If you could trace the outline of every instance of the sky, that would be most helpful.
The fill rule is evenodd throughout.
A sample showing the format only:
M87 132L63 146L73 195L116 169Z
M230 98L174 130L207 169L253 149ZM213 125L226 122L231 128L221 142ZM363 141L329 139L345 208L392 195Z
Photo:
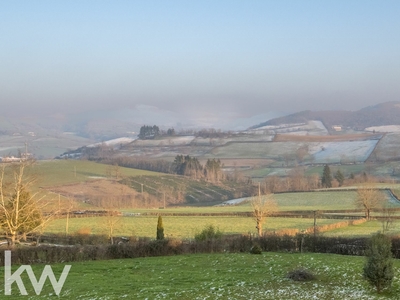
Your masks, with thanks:
M355 110L383 102L400 100L400 1L336 0L314 1L310 0L238 1L232 0L170 1L88 1L17 1L0 1L0 105L20 114L76 114L94 111L152 110L188 119L218 123L261 115L270 116L304 110Z

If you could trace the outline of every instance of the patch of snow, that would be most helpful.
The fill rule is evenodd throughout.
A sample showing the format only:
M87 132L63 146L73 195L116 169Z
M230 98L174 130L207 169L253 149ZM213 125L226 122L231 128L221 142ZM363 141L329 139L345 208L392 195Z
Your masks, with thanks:
M120 137L122 138L118 138L102 142L103 143L97 143L86 146L89 147L96 147L101 145L104 144L108 146L117 146L123 144L127 144L132 142L136 139L132 138L126 137Z
M147 140L136 140L135 144L137 143L138 145L143 146L153 146L151 147L161 146L188 145L196 138L193 136L174 136L172 137L166 137L161 139Z
M379 140L367 140L365 141L355 141L333 142L327 142L311 143L309 149L309 153L314 156L314 163L352 163L363 162L367 159L374 149Z
M216 206L220 206L233 205L239 204L249 199L250 198L246 197L244 198L239 198L226 201L225 201L221 204L220 205L216 205Z
M268 132L272 134L276 134L277 133L281 134L302 135L312 134L317 135L315 134L322 135L327 135L328 131L321 121L313 120L306 123L280 124L282 125L268 125L257 128L249 131L250 132Z

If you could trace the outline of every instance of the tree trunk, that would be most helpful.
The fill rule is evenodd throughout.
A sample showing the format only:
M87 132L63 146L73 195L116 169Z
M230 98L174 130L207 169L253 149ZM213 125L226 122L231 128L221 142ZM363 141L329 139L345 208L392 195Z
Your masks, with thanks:
M256 228L258 233L258 236L261 237L262 235L262 226L261 222L257 220L257 224Z

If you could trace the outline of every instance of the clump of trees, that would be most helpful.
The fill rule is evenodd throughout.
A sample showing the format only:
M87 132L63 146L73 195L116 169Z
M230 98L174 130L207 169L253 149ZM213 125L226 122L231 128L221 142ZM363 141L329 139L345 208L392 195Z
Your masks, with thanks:
M394 277L392 251L391 252L392 243L389 237L381 233L378 233L373 235L367 245L366 254L366 261L363 270L363 275L365 279L367 279L370 284L375 287L379 294L383 289L388 288L391 286Z
M200 179L203 178L211 182L218 182L225 178L222 170L222 162L218 159L208 159L205 165L203 166L196 157L192 157L188 155L185 156L181 155L177 155L172 165L172 169L176 174L181 175L189 176L196 179Z
M145 125L140 128L140 129L138 137L141 139L153 139L159 136L160 135L160 131L159 127L155 125L151 126L147 125Z
M202 177L203 167L200 163L196 157L191 157L188 155L185 156L181 155L177 155L173 163L173 169L176 174L189 176L195 178L200 178Z
M303 168L299 167L290 171L286 177L270 176L267 177L263 185L261 185L261 189L263 193L273 193L291 191L308 191L314 189L320 188L321 184L320 176L318 174L314 174L306 176Z

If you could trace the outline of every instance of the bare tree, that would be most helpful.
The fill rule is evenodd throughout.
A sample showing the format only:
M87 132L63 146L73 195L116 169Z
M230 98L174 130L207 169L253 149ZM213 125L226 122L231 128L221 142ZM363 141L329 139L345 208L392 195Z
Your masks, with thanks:
M121 217L119 213L118 212L109 210L106 215L104 225L106 227L108 238L110 239L110 243L113 244L114 244L114 240L116 228L117 230L121 224Z
M355 206L364 210L366 219L370 221L370 214L372 209L374 209L382 207L382 202L383 204L384 197L383 193L373 186L371 185L365 185L357 190L357 197L355 200Z
M69 233L69 223L70 213L79 206L75 199L71 198L66 198L61 205L59 204L59 209L60 213L66 214L66 219L65 234L68 235ZM59 203L60 203L60 197L59 199Z
M259 236L261 237L263 233L262 227L267 218L272 212L276 211L277 207L276 202L275 202L272 194L262 195L260 195L260 191L258 196L253 196L250 202L252 207L253 216L256 222L256 227L258 235Z
M393 222L394 220L395 214L395 210L392 209L388 204L389 203L386 203L382 205L382 215L380 221L381 219L382 227L382 233L384 233L384 234L389 231L393 228L395 227Z
M5 233L8 239L11 248L28 234L40 229L49 221L55 212L49 213L44 217L43 210L46 205L43 201L45 197L41 196L37 193L31 193L29 189L35 181L35 177L26 175L26 170L33 165L33 161L27 160L18 163L6 166L4 163L1 167L0 180L0 227Z

